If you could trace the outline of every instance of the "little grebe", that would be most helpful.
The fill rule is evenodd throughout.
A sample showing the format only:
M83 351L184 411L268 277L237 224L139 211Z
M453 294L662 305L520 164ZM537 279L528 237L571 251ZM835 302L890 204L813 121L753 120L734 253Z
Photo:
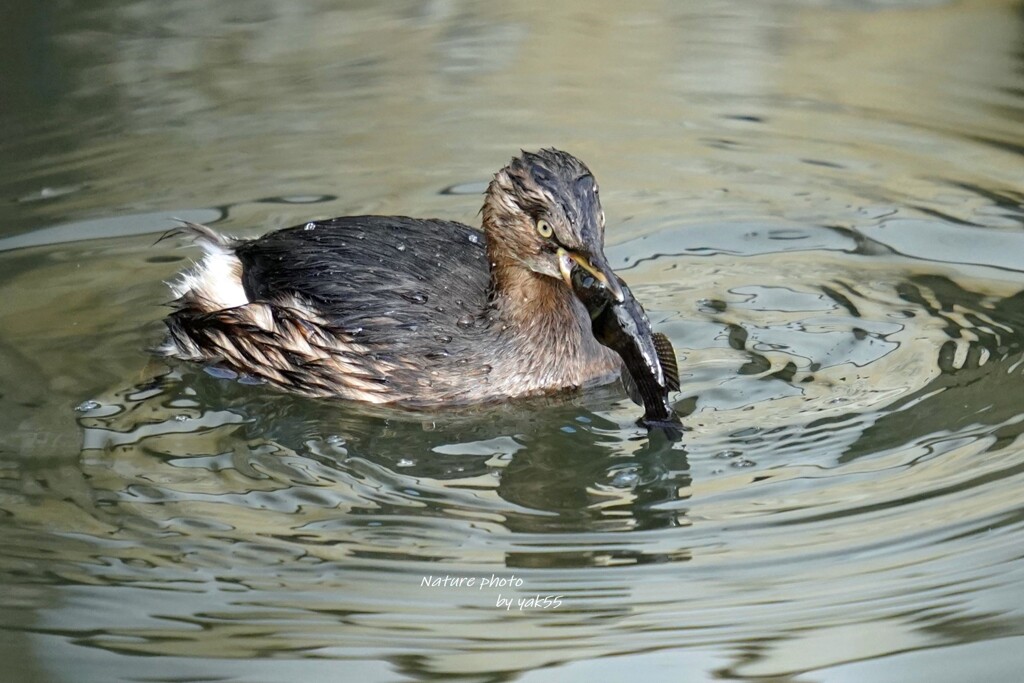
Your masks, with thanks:
M160 351L167 356L226 367L295 393L419 407L475 402L546 393L610 381L622 370L621 357L595 339L588 311L573 290L569 271L583 268L606 292L608 302L623 302L623 292L603 253L605 221L594 176L580 160L560 150L547 149L515 158L488 185L482 210L483 232L456 222L380 216L339 217L280 230L249 241L229 238L201 225L187 224L185 228L207 252L202 260L173 284L175 310L165 320L169 333Z

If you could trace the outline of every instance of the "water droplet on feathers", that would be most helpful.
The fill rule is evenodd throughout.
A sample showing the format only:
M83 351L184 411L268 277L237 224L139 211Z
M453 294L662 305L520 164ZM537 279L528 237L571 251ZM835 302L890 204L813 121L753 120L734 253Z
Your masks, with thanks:
M428 302L428 297L426 294L419 292L412 293L402 293L401 296L407 300L413 303L424 304Z

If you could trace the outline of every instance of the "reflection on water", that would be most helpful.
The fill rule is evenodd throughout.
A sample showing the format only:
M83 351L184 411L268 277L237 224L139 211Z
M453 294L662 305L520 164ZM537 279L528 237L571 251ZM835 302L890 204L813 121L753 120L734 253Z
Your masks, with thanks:
M1019 9L1007 2L792 2L622 6L613 3L502 7L455 2L320 7L316 4L139 2L80 8L4 8L10 74L3 82L5 139L0 142L0 326L0 653L9 680L621 680L638 674L661 680L885 681L1016 680L1024 631L1021 484L1024 471L1024 228ZM573 397L437 413L404 412L285 396L150 359L143 349L159 340L166 281L192 255L156 238L180 215L245 235L328 215L371 211L475 220L482 183L519 148L557 143L581 155L600 175L609 217L609 257L679 352L684 390L674 399L690 430L675 444L636 427L637 410L614 385Z

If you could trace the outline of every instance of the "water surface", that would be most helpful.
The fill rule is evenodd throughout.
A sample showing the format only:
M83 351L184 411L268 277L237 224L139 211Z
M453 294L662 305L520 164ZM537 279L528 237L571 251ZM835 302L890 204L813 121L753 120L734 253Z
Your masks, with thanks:
M1015 681L1024 667L1024 230L1024 15L1018 3L990 0L639 3L297 3L140 1L25 5L0 9L5 76L0 87L0 411L0 681L572 681L635 679L658 681ZM601 181L611 260L679 352L684 389L674 400L691 431L674 445L635 426L639 411L614 385L573 397L446 413L405 413L285 396L153 359L170 280L195 254L159 237L179 216L243 236L346 212L437 216L475 224L485 181L517 151L551 144L583 157Z

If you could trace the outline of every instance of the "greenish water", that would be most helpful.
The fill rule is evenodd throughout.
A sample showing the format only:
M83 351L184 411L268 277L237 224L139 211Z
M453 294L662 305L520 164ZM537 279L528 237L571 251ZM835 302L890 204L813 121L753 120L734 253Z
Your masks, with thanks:
M124 2L3 4L0 19L0 491L0 681L562 681L609 680L840 683L856 681L1018 681L1024 655L1024 9L1001 0L926 1L390 3ZM151 359L145 349L159 341L167 281L195 255L157 238L177 215L245 236L322 217L358 212L436 216L477 224L482 185L519 149L554 145L580 155L598 176L608 220L608 256L680 354L684 390L675 399L691 430L678 445L651 438L633 424L640 411L612 386L560 401L533 401L451 414L409 414L297 399Z

